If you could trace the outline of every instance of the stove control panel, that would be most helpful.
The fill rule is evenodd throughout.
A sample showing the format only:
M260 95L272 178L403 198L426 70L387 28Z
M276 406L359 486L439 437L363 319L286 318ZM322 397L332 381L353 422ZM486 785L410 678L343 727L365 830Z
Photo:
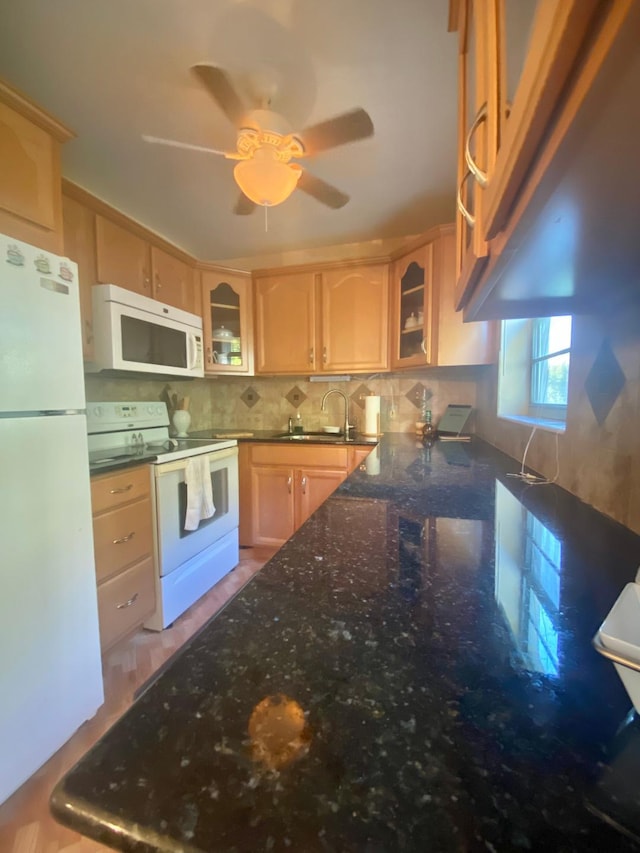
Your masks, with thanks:
M122 401L118 402L91 402L87 404L87 425L89 434L101 432L107 432L168 426L169 422L166 404L146 401L138 402Z

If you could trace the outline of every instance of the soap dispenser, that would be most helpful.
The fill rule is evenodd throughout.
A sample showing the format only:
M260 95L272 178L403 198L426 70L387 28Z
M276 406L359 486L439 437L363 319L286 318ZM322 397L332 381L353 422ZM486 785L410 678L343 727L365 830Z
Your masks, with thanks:
M303 426L300 412L298 410L296 417L294 429L294 433L299 434L303 434Z

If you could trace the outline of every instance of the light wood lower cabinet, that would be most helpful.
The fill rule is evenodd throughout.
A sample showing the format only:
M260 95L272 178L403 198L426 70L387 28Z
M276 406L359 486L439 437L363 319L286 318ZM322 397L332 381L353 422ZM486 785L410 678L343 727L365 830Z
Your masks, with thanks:
M246 546L257 545L277 546L283 544L332 493L343 481L355 464L352 449L345 446L294 446L276 444L244 443L240 453L240 530L241 544Z
M367 458L374 448L373 446L369 447L355 446L349 449L349 473L353 472L357 468L364 463Z
M155 609L155 569L153 553L153 533L150 491L150 474L147 465L95 476L91 481L94 543L101 645L103 652L139 626Z

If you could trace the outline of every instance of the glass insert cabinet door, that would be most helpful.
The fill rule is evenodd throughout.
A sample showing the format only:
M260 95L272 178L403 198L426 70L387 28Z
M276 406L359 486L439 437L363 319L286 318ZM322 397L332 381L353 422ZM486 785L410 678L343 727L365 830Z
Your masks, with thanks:
M205 372L213 374L228 373L253 374L253 354L250 301L251 291L251 280L249 274L231 273L224 271L202 270L203 319L205 344Z
M431 360L432 292L432 245L424 245L418 249L396 260L393 267L394 312L392 367L429 364Z

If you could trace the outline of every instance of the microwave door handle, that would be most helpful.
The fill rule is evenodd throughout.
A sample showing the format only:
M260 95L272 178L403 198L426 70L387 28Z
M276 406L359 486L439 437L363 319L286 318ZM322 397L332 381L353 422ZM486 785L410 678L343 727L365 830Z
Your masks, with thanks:
M197 350L195 342L195 335L190 332L187 335L187 366L189 370L193 369L196 365L196 356Z

